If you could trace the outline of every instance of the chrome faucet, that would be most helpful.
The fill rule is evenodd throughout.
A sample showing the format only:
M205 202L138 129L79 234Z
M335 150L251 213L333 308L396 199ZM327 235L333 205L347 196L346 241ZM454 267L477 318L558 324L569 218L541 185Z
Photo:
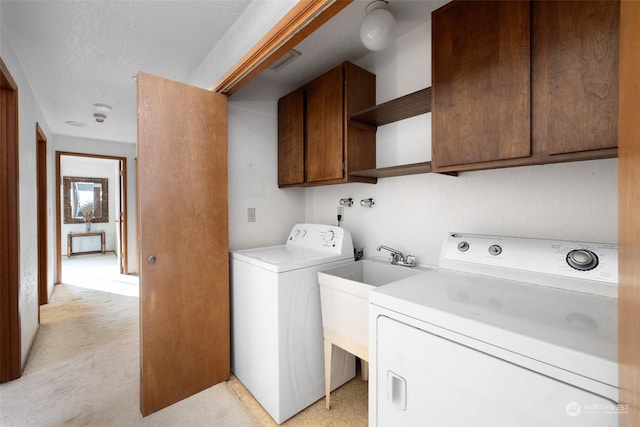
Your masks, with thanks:
M401 266L412 267L416 266L416 260L415 256L411 255L406 256L400 251L387 246L381 245L376 249L380 252L382 248L390 252L392 257L391 260L391 264Z

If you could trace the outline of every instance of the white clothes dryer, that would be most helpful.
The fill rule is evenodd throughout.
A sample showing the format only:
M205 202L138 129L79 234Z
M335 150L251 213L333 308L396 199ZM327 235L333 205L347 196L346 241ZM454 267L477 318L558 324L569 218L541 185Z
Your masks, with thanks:
M339 227L315 224L296 224L284 245L235 251L231 251L231 370L278 424L325 396L323 340L319 287L317 273L323 270L354 262L353 243L349 232ZM355 376L355 357L334 346L331 384L337 388Z
M617 426L619 414L628 408L618 403L617 322L617 245L609 244L452 233L447 236L440 260L439 268L372 290L369 297L370 339L369 426L375 426L558 426Z

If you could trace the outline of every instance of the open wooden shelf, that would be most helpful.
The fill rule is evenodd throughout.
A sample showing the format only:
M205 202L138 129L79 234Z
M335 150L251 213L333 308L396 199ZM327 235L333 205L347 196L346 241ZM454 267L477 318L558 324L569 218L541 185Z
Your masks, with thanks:
M427 113L431 111L431 88L429 87L407 95L406 95L358 112L349 116L350 123L367 128L373 128L419 115ZM427 173L431 172L431 162L417 163L381 168L357 171L349 173L349 177L360 178L382 178Z
M350 172L348 176L368 178L382 178L407 175L427 173L431 172L431 162L423 162L417 163L381 168Z
M357 112L349 117L351 122L355 122L370 126L380 126L397 121L422 114L427 113L431 111L431 88L429 87L418 91L389 101L371 108Z

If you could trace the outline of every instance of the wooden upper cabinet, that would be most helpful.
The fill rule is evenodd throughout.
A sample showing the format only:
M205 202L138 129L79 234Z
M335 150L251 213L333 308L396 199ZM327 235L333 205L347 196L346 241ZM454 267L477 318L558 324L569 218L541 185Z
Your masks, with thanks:
M301 87L278 101L278 186L292 185L304 183L304 90Z
M475 1L454 1L433 12L432 19L432 166L434 170L441 167L531 156L530 119L530 8L529 2Z
M376 168L375 147L375 129L350 124L348 120L349 114L375 105L375 75L353 64L346 62L332 69L279 100L278 109L278 181L279 187L334 184L353 180L376 183L375 178L357 177L349 178L348 171Z
M532 51L533 125L532 130L534 143L550 154L568 153L617 147L619 34L620 4L616 1L544 1L533 3L532 14L533 36Z
M433 66L432 101L432 170L436 172L461 171L604 158L617 156L619 1L513 1L487 2L453 1L432 13L432 53Z
M333 69L312 81L306 86L307 102L307 109L306 126L307 134L305 160L306 166L306 181L312 182L343 178L343 119L344 115L343 106L343 67Z

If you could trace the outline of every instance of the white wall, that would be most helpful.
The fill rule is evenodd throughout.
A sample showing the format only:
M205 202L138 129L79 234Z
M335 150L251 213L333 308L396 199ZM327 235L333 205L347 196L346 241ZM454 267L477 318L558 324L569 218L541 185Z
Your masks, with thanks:
M343 226L352 232L355 246L366 247L365 256L377 255L376 248L381 243L415 255L422 264L437 264L440 250L445 234L451 231L617 243L617 159L602 160L462 173L458 177L430 174L379 179L376 185L354 184L306 188L306 222L335 223L338 199L352 196L358 205L361 198L373 197L377 204L371 209L356 206L345 209ZM406 34L385 50L368 55L356 63L377 74L377 95L378 103L404 95L431 85L430 22ZM430 113L412 119L380 127L377 133L377 167L430 160Z
M300 188L278 189L277 176L277 96L276 87L258 79L253 81L230 99L229 106L229 243L231 250L282 244L294 224L304 222L304 190ZM247 218L247 210L250 206L256 208L256 222L248 223Z
M21 326L21 354L23 366L38 328L39 305L38 300L38 282L37 223L36 216L37 212L36 161L36 122L39 123L48 140L48 172L54 168L51 154L51 134L33 91L18 59L3 30L0 28L0 56L14 79L18 87L19 103L19 191L20 235L20 273L19 310ZM53 196L50 191L48 195L48 234L49 252L51 253L54 247L53 220ZM48 279L50 292L53 288L53 259L49 256Z
M61 189L61 197L63 197L63 190L62 177L66 176L79 177L104 178L108 179L108 208L109 222L95 222L91 224L91 231L105 231L105 246L107 251L116 251L117 229L116 203L119 186L118 161L114 160L88 158L84 157L62 156L60 163ZM74 239L73 245L76 252L100 250L100 238L91 237L80 239ZM66 224L63 220L61 229L62 235L60 250L64 257L67 250L67 236L69 232L85 232L85 224ZM64 207L61 201L61 208L60 217L63 218Z
M136 148L135 144L111 142L111 141L94 140L60 135L55 135L52 144L54 151L77 153L95 154L108 156L123 157L127 159L127 221L128 259L129 273L136 273L137 242L136 229L137 225L136 220L136 165L135 161L136 153ZM51 192L55 190L55 179L52 179ZM62 253L66 255L66 246ZM63 233L63 240L67 237Z
M463 173L457 177L435 174L427 174L381 179L376 185L358 184L346 184L308 189L306 202L307 222L335 223L336 206L340 197L353 197L356 202L352 208L345 208L343 227L352 233L355 247L366 247L365 256L380 255L374 249L383 244L417 256L420 263L437 264L440 250L445 234L450 231L616 243L617 239L617 159L513 168ZM377 204L371 209L358 206L359 199L373 197ZM589 192L575 190L589 187Z

